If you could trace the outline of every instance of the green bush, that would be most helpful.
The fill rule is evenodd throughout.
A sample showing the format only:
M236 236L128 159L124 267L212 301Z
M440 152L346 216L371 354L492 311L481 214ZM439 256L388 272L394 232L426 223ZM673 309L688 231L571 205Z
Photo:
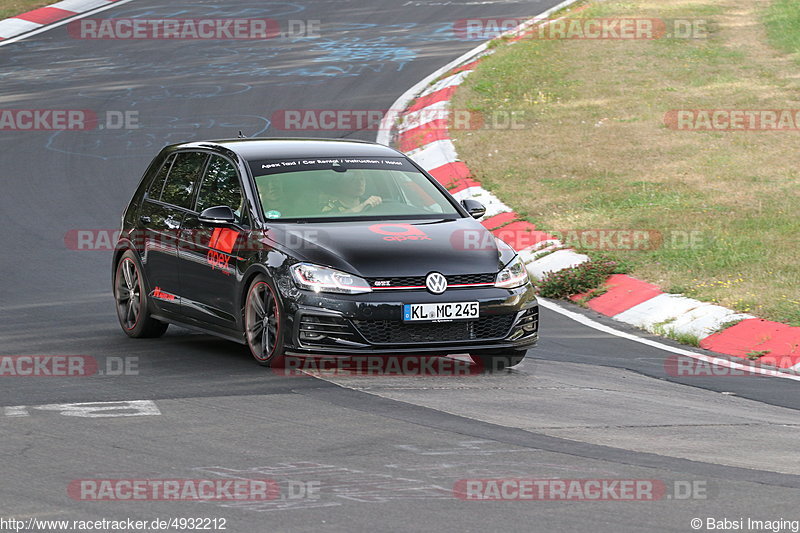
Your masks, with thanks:
M598 260L593 260L574 267L547 274L539 283L539 295L548 298L566 298L572 295L586 292L601 286L609 276L617 271L619 265L616 261Z

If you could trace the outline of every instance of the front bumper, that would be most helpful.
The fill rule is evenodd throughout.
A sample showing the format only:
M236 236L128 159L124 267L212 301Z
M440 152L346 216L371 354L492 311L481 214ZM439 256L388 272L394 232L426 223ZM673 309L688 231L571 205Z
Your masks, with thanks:
M489 287L447 290L443 295L433 295L424 290L383 291L357 295L342 295L300 291L285 307L288 318L284 335L287 350L302 353L351 355L356 354L408 354L443 355L455 353L472 353L482 351L523 351L534 346L538 340L538 306L532 285L528 284L515 289L504 289ZM403 304L418 303L469 302L479 301L479 319L431 322L402 322Z

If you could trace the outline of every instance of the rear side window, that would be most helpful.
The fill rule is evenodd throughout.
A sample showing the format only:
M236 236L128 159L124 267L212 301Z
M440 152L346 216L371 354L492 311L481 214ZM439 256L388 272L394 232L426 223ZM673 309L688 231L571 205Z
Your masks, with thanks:
M236 168L226 159L218 156L211 156L199 193L196 211L201 212L208 207L227 206L240 215L243 210L243 197Z
M171 154L167 159L162 166L149 188L147 194L148 198L156 200L160 200L162 190L171 166L175 158L175 154Z
M187 208L191 207L193 193L198 182L208 156L204 153L192 152L178 153L167 178L161 197L161 201L180 207Z

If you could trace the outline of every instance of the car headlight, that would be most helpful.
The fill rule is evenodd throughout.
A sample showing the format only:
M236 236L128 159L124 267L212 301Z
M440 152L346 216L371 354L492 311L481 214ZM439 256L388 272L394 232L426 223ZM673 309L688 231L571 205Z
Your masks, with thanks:
M300 288L317 292L327 292L352 294L367 293L373 291L367 281L360 277L327 267L306 263L297 263L290 268L293 279Z
M523 285L529 281L527 270L520 256L516 256L505 268L498 273L495 283L495 287L506 288L515 288Z

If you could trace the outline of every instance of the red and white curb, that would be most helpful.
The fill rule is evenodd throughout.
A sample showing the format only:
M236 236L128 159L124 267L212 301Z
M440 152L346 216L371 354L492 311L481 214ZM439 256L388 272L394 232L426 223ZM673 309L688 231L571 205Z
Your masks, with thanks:
M116 5L126 3L131 0L62 0L62 1L9 18L0 20L0 45L15 41L59 25L77 16L91 12L98 12Z
M448 189L456 199L474 198L488 207L481 223L494 234L518 250L532 276L539 280L549 273L576 266L591 259L587 256L563 247L557 239L539 230L531 223L521 220L513 210L472 178L470 170L459 158L448 131L449 103L457 87L473 72L481 57L494 52L484 43L428 76L406 92L392 105L380 128L377 143L394 146L406 153ZM664 293L659 287L626 275L613 275L605 283L605 293L588 300L587 307L619 321L651 332L693 335L700 340L700 347L716 352L743 358L754 352L762 353L759 363L800 372L800 328L769 321L680 295ZM508 33L512 44L533 26L557 11L573 4L578 0L567 0ZM741 322L718 332L719 327L736 321Z

